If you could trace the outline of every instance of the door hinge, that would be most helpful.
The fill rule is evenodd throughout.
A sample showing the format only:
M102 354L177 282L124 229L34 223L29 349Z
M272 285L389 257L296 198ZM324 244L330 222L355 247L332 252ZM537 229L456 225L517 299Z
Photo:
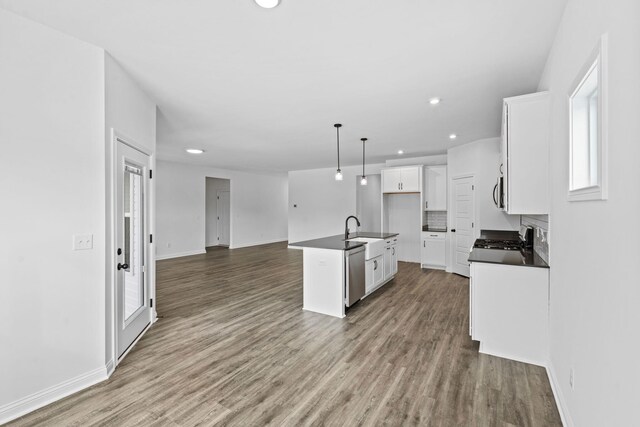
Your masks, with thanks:
M150 243L153 243L153 236L154 235L150 234Z
M474 228L474 222L472 222L472 228Z
M217 239L218 240L220 240L218 236Z
M221 199L219 198L221 197L217 196L217 200Z
M218 215L217 220L219 220L220 219Z
M153 174L152 172L154 171L150 170L149 171L149 178L151 179L153 178Z
M152 309L153 305L153 300L151 297L150 302L150 306Z

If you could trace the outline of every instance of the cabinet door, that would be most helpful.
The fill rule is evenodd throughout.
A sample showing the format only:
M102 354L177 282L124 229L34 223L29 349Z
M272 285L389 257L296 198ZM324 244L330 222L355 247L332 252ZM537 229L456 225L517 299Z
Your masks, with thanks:
M383 192L386 193L396 193L401 191L401 184L402 176L401 169L397 168L393 169L388 169L382 170Z
M375 285L374 282L375 271L374 273L374 260L367 260L365 264L365 289L366 293L370 293Z
M374 274L373 283L373 287L380 285L384 280L384 275L383 256L380 256L373 259L373 276Z
M547 214L549 193L548 178L549 110L549 98L547 92L526 95L505 99L503 115L503 169L505 177L504 184L506 211L510 214Z
M384 260L384 280L386 280L392 276L392 255L391 246L387 246L385 249L384 256L383 254Z
M421 263L424 267L428 262L428 258L427 243L427 239L423 237L421 243Z
M401 192L420 192L421 188L420 182L421 180L421 167L409 167L401 169Z
M426 168L426 202L425 209L432 211L443 211L447 210L447 179L446 166L435 166Z
M426 264L436 267L441 267L445 266L446 238L444 233L436 233L434 234L430 234L426 239Z
M395 244L391 246L391 275L394 276L397 274L398 268L398 263L397 244L396 246Z

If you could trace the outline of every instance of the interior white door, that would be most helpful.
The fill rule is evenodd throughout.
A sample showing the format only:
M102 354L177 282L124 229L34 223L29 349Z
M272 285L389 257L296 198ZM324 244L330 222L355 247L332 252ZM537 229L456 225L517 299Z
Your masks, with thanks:
M230 191L219 191L217 195L218 199L217 203L218 217L217 226L218 232L218 244L222 246L230 246Z
M148 199L146 195L149 186L148 181L150 162L149 156L127 145L121 141L117 142L117 167L115 196L116 218L117 271L116 276L116 334L118 358L126 351L151 321L151 307L146 269L148 253Z
M451 226L451 233L453 241L453 255L452 270L454 273L469 277L470 269L468 259L469 255L474 239L474 223L475 211L474 188L474 180L473 175L452 180L453 192L453 223Z

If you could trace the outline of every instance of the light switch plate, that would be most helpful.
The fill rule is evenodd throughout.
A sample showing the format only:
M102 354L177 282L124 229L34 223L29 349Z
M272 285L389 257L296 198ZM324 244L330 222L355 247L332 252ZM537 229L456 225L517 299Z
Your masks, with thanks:
M81 235L73 235L73 250L88 250L93 249L93 234L85 234Z

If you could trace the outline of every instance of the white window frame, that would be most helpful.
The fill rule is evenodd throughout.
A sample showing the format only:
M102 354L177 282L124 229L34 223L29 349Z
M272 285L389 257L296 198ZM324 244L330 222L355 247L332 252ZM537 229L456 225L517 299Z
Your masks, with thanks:
M608 143L607 139L608 131L608 78L607 35L603 34L600 39L597 46L592 52L584 65L580 70L571 88L568 98L569 122L569 152L568 201L606 200L608 196ZM572 101L594 69L597 68L598 75L597 126L597 180L596 184L588 187L572 189L573 169L573 146L574 142L573 131L573 108Z

